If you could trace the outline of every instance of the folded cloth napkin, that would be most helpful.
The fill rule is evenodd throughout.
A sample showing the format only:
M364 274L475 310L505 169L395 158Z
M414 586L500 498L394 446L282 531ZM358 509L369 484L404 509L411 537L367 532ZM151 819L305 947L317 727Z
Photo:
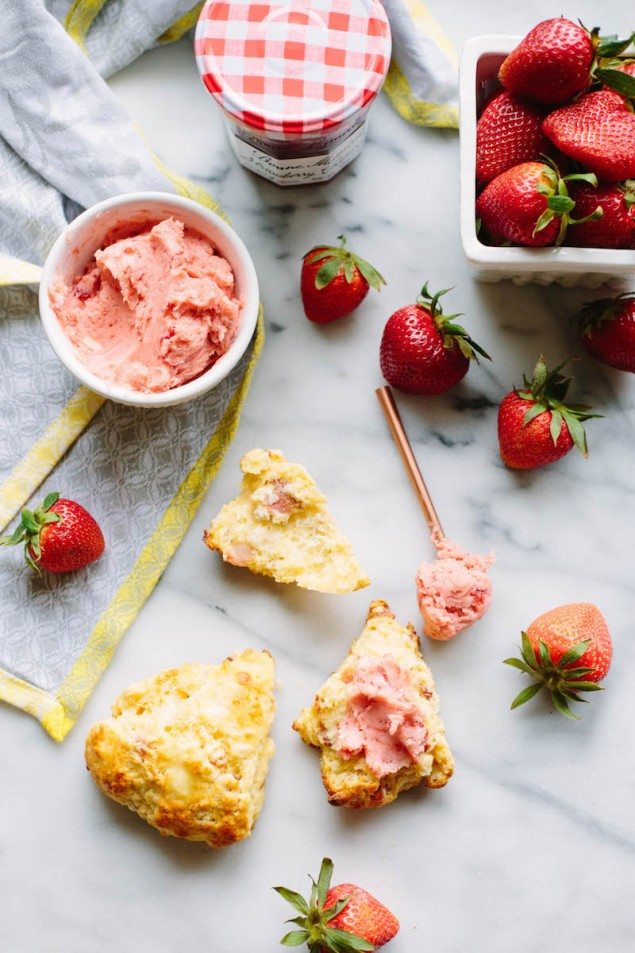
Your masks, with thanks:
M182 538L231 441L262 340L262 318L252 347L229 377L211 393L191 403L163 410L143 411L107 402L77 384L52 353L40 324L34 287L40 265L61 229L82 208L117 193L150 189L181 192L216 208L214 201L201 189L169 173L155 161L111 91L83 51L40 0L12 0L3 10L0 50L3 93L0 100L0 352L4 371L0 378L0 530L5 528L24 504L32 506L51 489L85 504L102 526L108 543L104 557L84 571L67 576L37 575L24 571L18 551L0 550L0 698L34 714L54 738L61 741L71 727L118 642L152 590ZM112 62L125 61L139 52L138 33L127 45L125 33L118 32ZM144 36L146 45L154 42L179 5L172 1L155 3L168 11ZM116 3L119 13L139 16L141 3ZM76 19L84 4L74 3L71 10ZM106 36L106 21L98 29ZM58 16L63 5L54 3Z
M0 698L34 714L54 738L61 740L71 728L120 639L156 583L183 536L232 439L262 341L262 316L252 348L225 382L204 398L179 408L149 412L116 406L77 386L53 354L39 324L35 291L40 265L61 229L82 208L120 192L153 189L181 192L221 212L207 192L171 173L150 153L104 80L152 46L178 39L194 25L201 6L187 0L9 0L3 8L0 55L3 94L0 98L0 352L5 371L0 378L0 532L6 528L24 505L32 505L53 488L85 504L105 528L107 551L99 562L70 578L24 574L15 553L0 552ZM420 0L384 0L393 31L394 55L385 90L402 116L417 124L456 127L456 73L452 50Z

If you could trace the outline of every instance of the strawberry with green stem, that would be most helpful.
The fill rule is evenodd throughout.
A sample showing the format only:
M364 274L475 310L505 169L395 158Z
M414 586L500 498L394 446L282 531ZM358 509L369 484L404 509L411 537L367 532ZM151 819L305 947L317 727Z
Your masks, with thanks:
M401 391L423 395L438 395L456 385L467 373L471 360L478 360L478 355L490 359L484 349L473 340L463 326L456 321L460 314L444 314L439 299L451 289L445 289L434 294L430 293L427 281L416 302L399 309L391 315L385 326L380 346L380 366L385 379L393 386Z
M568 378L560 373L569 361L564 361L550 372L542 355L535 366L531 381L524 376L524 387L514 389L504 397L499 407L498 418L498 434L501 458L508 467L515 469L532 469L552 463L560 459L576 446L585 457L589 454L583 421L600 416L585 405L565 403L567 394L572 378Z
M333 870L333 862L324 857L317 882L311 877L312 890L308 901L299 893L284 887L273 888L300 914L287 922L295 924L298 928L287 933L281 940L281 945L298 946L306 943L310 953L363 953L375 950L391 940L399 931L399 922L389 910L368 892L351 883L330 886Z
M347 315L357 308L367 295L370 287L380 290L385 281L379 272L368 262L347 248L345 235L339 235L340 247L316 246L304 256L301 273L301 294L305 313L308 319L315 323L329 323Z
M612 298L600 299L586 304L579 314L578 327L581 342L589 354L603 363L619 370L635 373L635 293L625 293Z
M43 569L53 573L70 572L87 566L101 556L105 547L104 537L98 524L86 509L72 500L61 498L59 493L53 492L47 495L41 506L33 510L26 508L22 510L20 521L13 534L0 537L0 545L24 545L25 562L39 573Z
M476 214L485 230L495 237L523 246L557 246L563 241L569 225L577 225L590 219L600 218L603 214L600 206L596 207L591 214L581 218L571 216L576 204L568 192L568 183L584 182L593 187L597 186L597 177L590 173L573 173L562 177L554 162L545 157L544 161L525 162L508 169L489 182L478 198L476 204Z
M599 684L608 673L612 659L612 642L606 622L599 609L591 603L576 603L557 607L544 613L532 622L527 631L521 633L521 656L505 659L504 663L530 676L534 681L517 695L510 706L514 709L527 702L543 689L549 691L556 710L569 718L578 719L569 706L570 701L587 702L580 694L602 690Z

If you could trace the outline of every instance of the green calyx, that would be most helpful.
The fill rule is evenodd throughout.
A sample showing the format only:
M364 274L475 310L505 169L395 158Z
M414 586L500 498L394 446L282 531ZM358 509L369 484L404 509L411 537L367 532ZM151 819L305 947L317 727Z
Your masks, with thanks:
M594 77L607 87L630 100L635 100L635 77L620 69L613 62L613 64L600 67L595 70ZM617 65L621 65L618 60Z
M560 218L560 227L556 242L556 247L560 245L564 239L568 226L600 219L603 215L603 209L599 204L593 212L581 219L572 218L571 213L575 207L575 202L569 195L567 183L572 182L584 182L596 188L598 184L597 177L592 173L573 173L562 177L555 163L547 157L543 157L543 174L535 189L546 198L546 208L537 220L533 233L535 235L546 227L556 218Z
M363 953L376 950L375 946L357 935L328 926L330 922L345 908L351 898L345 897L326 908L326 902L333 871L333 862L328 858L323 858L317 882L311 877L312 889L308 902L301 894L280 886L273 888L300 914L286 922L295 924L298 928L287 933L280 941L283 946L299 946L306 943L311 953L321 953L326 950L335 953Z
M555 447L564 422L574 443L584 456L589 455L586 435L582 422L588 419L601 417L593 412L587 405L564 403L572 377L567 378L559 372L570 362L564 361L550 372L542 355L534 368L531 381L524 377L524 389L514 389L517 395L531 404L523 419L523 426L527 426L532 420L541 414L547 412L551 413L550 433Z
M428 284L426 281L417 300L417 304L429 311L443 339L444 347L451 350L457 344L463 356L469 360L475 359L478 364L478 356L491 360L489 354L469 336L467 332L460 324L456 323L456 319L462 316L458 313L445 316L438 300L451 289L444 289L433 295L428 291Z
M590 34L595 53L594 60L591 71L591 80L596 81L630 99L635 98L635 77L623 72L620 68L632 58L623 56L635 41L635 32L622 39L616 34L601 37L597 27Z
M26 564L41 574L38 563L41 557L41 548L40 535L43 528L48 525L58 522L63 518L58 514L49 510L60 497L58 492L52 492L47 495L41 506L34 510L26 509L22 510L20 522L12 534L0 537L0 545L6 545L10 546L24 544L24 551Z
M585 303L578 315L578 325L580 334L588 337L605 323L616 319L628 302L635 301L635 294L627 292L612 298L605 298Z
M370 287L381 291L381 286L387 284L382 276L369 262L347 249L345 235L339 235L340 247L317 247L308 252L304 257L307 264L314 264L320 261L324 262L315 275L315 287L320 291L333 281L338 274L343 273L346 280L349 284L353 281L355 270L359 271Z
M580 641L565 652L557 663L553 661L547 644L542 640L538 640L538 654L535 650L527 634L522 631L520 656L504 659L504 663L530 676L534 681L519 693L514 699L510 707L515 709L537 695L543 688L549 691L557 711L569 718L578 720L579 716L572 712L569 706L569 701L584 702L588 700L580 696L579 692L591 692L604 690L595 682L585 678L593 672L593 668L575 665L586 652L590 644L590 640Z

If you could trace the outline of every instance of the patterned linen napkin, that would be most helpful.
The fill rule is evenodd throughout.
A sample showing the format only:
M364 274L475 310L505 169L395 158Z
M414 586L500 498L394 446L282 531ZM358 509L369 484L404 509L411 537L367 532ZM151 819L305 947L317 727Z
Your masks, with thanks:
M0 532L7 527L23 505L35 503L51 488L84 502L106 529L107 552L97 564L74 576L37 578L23 573L16 553L0 553L0 698L34 714L57 741L71 728L125 630L141 608L181 540L232 439L262 341L262 314L252 348L227 380L211 394L181 408L145 412L106 403L83 387L77 388L50 349L40 326L34 289L40 265L61 229L80 209L115 194L142 189L175 190L220 211L209 195L166 169L150 153L104 81L151 46L176 40L194 26L201 5L185 0L23 0L5 5L0 41L4 94L0 99L0 355L5 372L0 378ZM453 51L421 0L384 0L393 33L394 55L385 89L396 109L408 120L421 125L457 127L456 66Z
M79 209L117 193L145 189L181 192L221 211L204 191L169 173L154 160L103 79L82 50L39 0L23 0L4 9L0 45L4 91L0 104L0 357L4 371L0 378L0 530L4 530L22 506L35 504L52 488L85 504L103 527L108 548L100 561L78 573L40 578L24 571L18 551L0 550L0 698L35 715L54 739L61 741L72 726L118 642L152 590L180 542L233 437L262 341L262 317L251 349L227 379L210 394L180 407L148 411L112 404L76 384L51 351L40 324L33 284L46 253L64 225ZM139 52L138 37L126 45L125 33L119 32L112 63L125 62ZM145 45L154 42L165 26L146 16L156 34L143 33ZM141 3L117 3L118 10L140 16ZM179 3L156 2L170 21ZM71 10L76 28L84 3L73 3ZM107 21L100 24L99 33L107 36Z

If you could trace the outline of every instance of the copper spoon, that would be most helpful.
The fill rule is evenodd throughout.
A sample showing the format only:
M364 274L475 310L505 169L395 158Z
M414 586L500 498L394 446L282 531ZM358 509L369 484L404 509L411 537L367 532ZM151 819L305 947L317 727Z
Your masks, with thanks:
M433 538L445 537L439 518L416 460L402 421L391 391L387 385L376 389L376 394L390 429L393 439L402 459L404 466L412 484L428 525L433 534Z

